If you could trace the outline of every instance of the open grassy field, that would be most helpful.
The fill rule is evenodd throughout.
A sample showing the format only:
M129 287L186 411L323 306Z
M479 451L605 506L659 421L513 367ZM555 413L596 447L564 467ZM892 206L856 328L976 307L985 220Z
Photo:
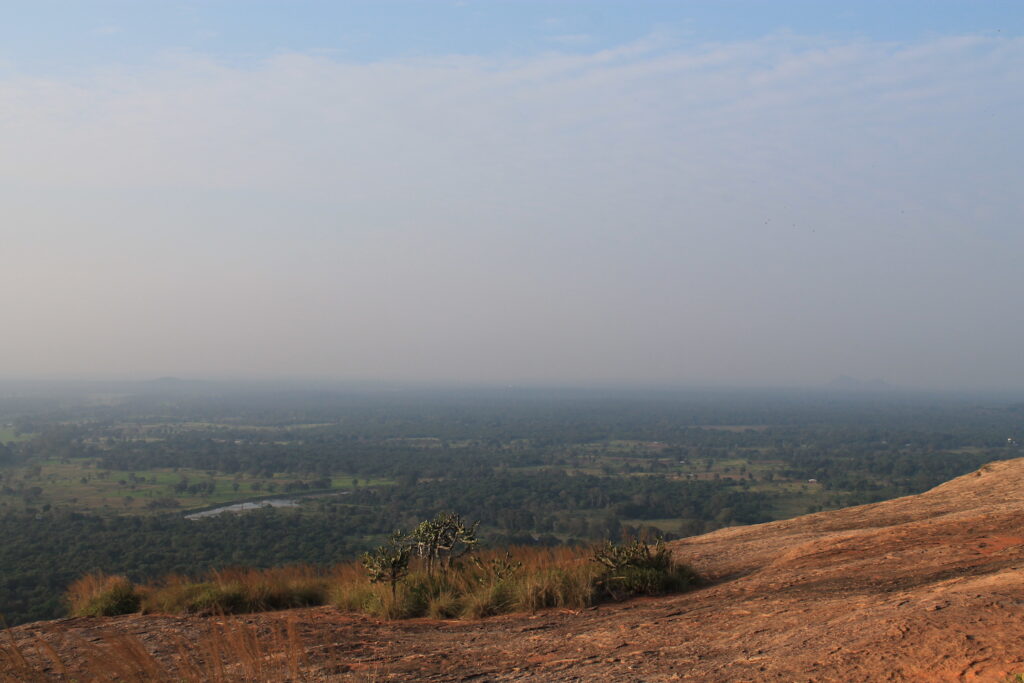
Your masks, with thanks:
M13 427L0 426L0 443L14 443L27 441L33 438L34 434L20 434L16 433Z
M127 513L143 513L177 509L188 510L259 497L297 495L307 492L301 489L288 490L290 486L310 479L279 474L269 478L241 474L234 475L184 468L163 468L128 471L100 469L93 460L62 461L48 461L32 467L3 470L4 483L0 490L0 505L10 508L50 506L65 506L78 510L111 510ZM356 480L348 475L331 477L331 491L352 490L356 485ZM363 480L358 480L358 486L377 486L391 483L384 480ZM200 485L201 490L189 490L186 486Z

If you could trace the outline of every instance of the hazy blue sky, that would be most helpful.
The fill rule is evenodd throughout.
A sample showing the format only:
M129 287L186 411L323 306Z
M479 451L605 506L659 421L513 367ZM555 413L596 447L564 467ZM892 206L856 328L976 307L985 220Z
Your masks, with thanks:
M571 383L614 381L746 385L819 384L842 373L916 387L1024 388L1024 2L538 2L32 1L0 7L0 377L305 376L361 379Z

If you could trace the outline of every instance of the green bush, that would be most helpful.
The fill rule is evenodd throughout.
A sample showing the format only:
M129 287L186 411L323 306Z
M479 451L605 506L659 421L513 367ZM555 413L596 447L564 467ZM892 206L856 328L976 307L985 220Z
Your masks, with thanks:
M140 608L141 598L134 585L124 576L110 576L102 574L90 574L74 582L68 589L66 597L72 616L113 616L137 612Z
M637 539L623 544L616 544L610 541L594 548L591 560L604 568L594 584L606 597L616 600L635 595L654 595L682 591L696 581L696 575L691 568L675 561L667 547L660 539L653 547Z

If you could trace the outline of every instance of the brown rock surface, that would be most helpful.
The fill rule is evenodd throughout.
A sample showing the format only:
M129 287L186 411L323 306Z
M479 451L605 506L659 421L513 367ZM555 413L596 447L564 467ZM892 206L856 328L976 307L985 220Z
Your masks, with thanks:
M917 496L760 525L726 529L671 544L678 557L691 563L714 583L687 594L601 606L579 612L553 611L470 622L418 620L384 623L327 607L238 617L237 621L267 633L290 621L296 629L313 680L452 680L933 681L1007 681L1024 668L1024 459L994 463ZM85 643L102 641L103 634L134 635L156 659L174 658L180 641L202 638L216 618L135 616L106 619L70 619L21 626L10 633L28 657L41 656L43 640L59 651L70 671L84 657Z

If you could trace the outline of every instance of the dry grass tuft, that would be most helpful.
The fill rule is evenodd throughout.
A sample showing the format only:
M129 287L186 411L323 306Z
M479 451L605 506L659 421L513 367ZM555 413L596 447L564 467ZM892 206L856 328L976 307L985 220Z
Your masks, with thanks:
M230 614L266 611L321 605L327 603L329 596L329 580L316 568L305 566L291 566L264 570L235 568L213 571L199 581L176 575L168 577L158 584L143 588L141 605L144 612L218 614Z
M137 612L140 607L140 596L135 586L126 577L99 573L93 573L80 578L69 586L65 596L72 616L112 616Z
M294 618L262 632L253 626L232 620L209 624L200 637L190 641L179 637L176 646L176 656L157 659L134 635L109 634L88 642L66 633L63 645L71 646L75 654L73 659L63 660L53 645L37 635L32 649L19 646L9 631L0 649L0 681L6 683L55 680L72 680L110 682L164 682L195 681L224 683L242 681L249 683L313 680L315 676L306 656L306 649Z

